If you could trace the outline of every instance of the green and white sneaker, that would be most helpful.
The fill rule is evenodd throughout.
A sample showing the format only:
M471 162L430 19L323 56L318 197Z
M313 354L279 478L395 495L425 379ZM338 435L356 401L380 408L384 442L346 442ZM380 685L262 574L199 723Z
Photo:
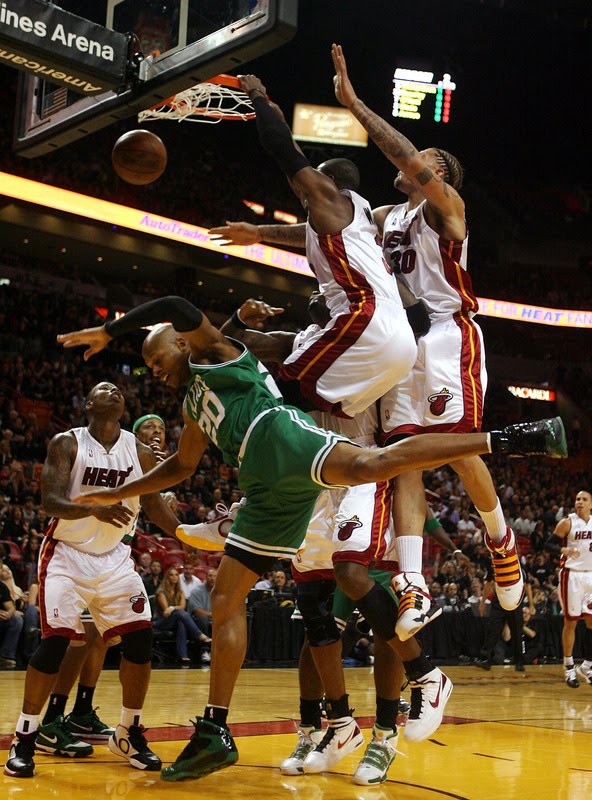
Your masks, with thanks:
M36 750L54 755L66 757L83 757L91 755L93 751L92 745L81 741L70 733L65 724L63 714L54 719L51 723L40 726L38 736L35 745Z
M84 715L75 715L72 713L65 717L65 727L68 732L77 737L87 740L106 741L115 734L115 728L101 721L96 712L96 708Z
M219 726L208 720L199 717L194 722L195 730L189 741L174 763L162 770L160 779L168 781L175 781L200 778L215 771L229 767L238 760L238 753L233 739L228 728Z
M322 730L313 728L308 726L302 726L298 731L298 741L296 746L290 756L283 760L280 766L281 773L284 775L297 775L304 774L303 765L305 759L316 747L321 741L324 734Z
M372 733L372 738L354 774L353 781L359 785L372 785L381 783L386 780L388 770L395 758L398 735L396 730L381 728L375 724Z

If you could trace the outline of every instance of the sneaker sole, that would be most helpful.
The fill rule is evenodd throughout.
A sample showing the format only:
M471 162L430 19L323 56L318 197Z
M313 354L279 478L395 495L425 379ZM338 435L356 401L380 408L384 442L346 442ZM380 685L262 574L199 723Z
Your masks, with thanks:
M549 420L549 431L551 439L548 441L547 446L550 451L546 454L551 458L568 458L567 440L564 425L561 417L556 417Z
M592 685L592 675L590 676L589 676L579 668L577 669L576 670L577 674L582 678L584 683L588 685Z
M173 782L177 781L193 779L198 779L214 772L222 770L235 764L238 759L238 753L236 757L226 761L225 763L214 765L199 771L188 769L181 769L175 772L171 772L167 773L167 769L173 769L169 767L162 771L160 776L161 780Z
M316 768L312 769L308 768L310 765L303 764L303 772L306 774L319 774L335 767L341 760L354 752L364 744L364 737L361 732L349 742L347 747L344 747L342 752L340 752L340 757L329 764L324 766L320 769Z
M431 606L429 610L423 616L423 620L413 627L402 632L398 630L398 623L395 629L396 634L401 641L406 641L421 630L432 621L441 615L443 610L442 607L436 606Z
M361 776L359 776L355 772L353 778L353 783L357 785L365 785L367 786L378 785L386 781L388 772L391 766L395 759L395 757L393 756L383 776L375 779L365 779Z
M37 744L35 746L36 751L60 757L80 758L89 756L93 754L93 750L91 749L87 751L70 751L43 745Z
M27 778L35 776L35 769L27 770L22 771L18 772L10 770L9 768L5 766L3 773L6 776L16 778Z

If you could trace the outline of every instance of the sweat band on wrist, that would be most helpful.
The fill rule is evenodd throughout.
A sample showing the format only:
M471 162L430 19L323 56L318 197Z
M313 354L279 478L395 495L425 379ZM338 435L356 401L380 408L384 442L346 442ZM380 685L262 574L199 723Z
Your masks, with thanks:
M239 315L238 310L235 310L231 317L231 322L233 326L242 330L248 329L248 325L247 325L241 320Z

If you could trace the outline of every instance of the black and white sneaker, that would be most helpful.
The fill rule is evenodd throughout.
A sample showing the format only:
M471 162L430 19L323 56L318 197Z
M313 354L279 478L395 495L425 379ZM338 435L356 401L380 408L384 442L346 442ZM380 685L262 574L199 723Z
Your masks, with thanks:
M501 431L492 432L491 436L497 452L502 452L512 456L542 455L552 458L564 458L568 457L566 434L561 417L557 417L531 422L520 423L507 426Z
M33 759L38 731L28 734L16 733L12 741L8 758L4 768L4 774L11 777L20 778L33 777L35 773L35 764Z
M411 689L411 708L407 722L404 729L405 738L412 741L423 741L433 734L438 728L442 721L445 707L453 688L451 681L439 668L435 668L417 680L410 680L409 685Z
M162 763L159 757L149 749L145 736L146 729L142 726L133 725L127 728L119 723L112 737L108 740L108 745L111 752L124 758L136 769L150 771L157 771L161 769Z

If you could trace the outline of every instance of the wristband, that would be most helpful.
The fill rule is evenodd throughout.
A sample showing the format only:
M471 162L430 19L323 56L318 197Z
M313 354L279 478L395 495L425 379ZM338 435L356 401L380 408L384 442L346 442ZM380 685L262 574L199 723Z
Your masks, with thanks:
M238 310L235 310L231 317L231 323L237 328L244 330L248 329L248 326L241 320L239 315Z
M457 549L452 552L452 554L454 557L457 553L462 555L462 551L461 549Z

